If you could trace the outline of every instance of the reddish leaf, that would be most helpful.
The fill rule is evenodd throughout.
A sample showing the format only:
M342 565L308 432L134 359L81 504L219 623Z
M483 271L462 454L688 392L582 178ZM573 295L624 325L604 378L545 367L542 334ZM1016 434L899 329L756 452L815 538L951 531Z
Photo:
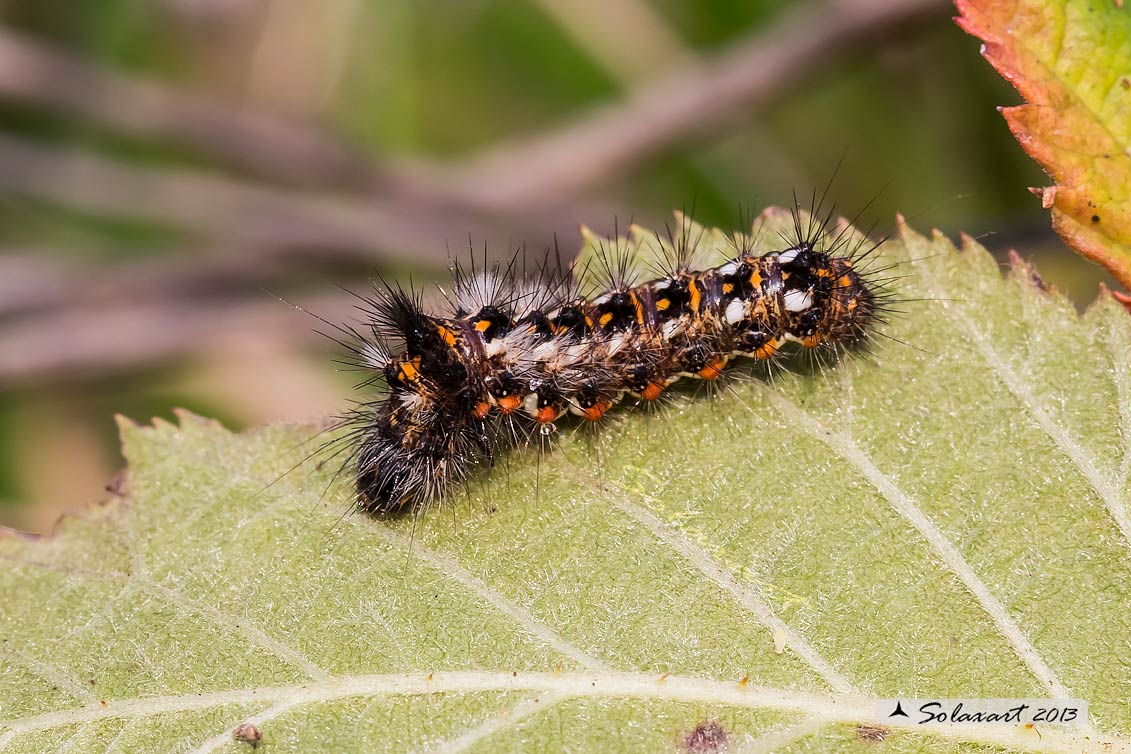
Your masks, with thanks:
M984 41L983 55L1019 92L1029 104L1001 109L1011 130L1024 149L1051 175L1057 185L1033 190L1051 212L1053 228L1077 251L1108 269L1124 285L1131 289L1131 10L1115 0L956 0L961 28Z

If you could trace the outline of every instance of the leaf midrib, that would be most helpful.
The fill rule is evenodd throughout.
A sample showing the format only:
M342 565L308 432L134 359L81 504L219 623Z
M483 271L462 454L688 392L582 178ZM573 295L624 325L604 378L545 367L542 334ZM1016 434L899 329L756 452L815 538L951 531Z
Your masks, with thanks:
M267 704L288 709L300 705L333 702L353 697L526 691L552 694L561 698L618 698L708 703L742 708L796 712L825 724L873 724L874 697L846 694L820 694L683 676L659 676L619 672L579 673L478 671L453 671L432 673L351 675L337 676L325 681L275 686L250 687L214 692L115 700L5 722L8 731L0 736L0 750L19 735L112 718L136 719L160 714L203 709L232 704ZM944 725L924 727L910 721L884 725L950 740L1011 747L1023 751L1090 754L1131 753L1131 738L1099 737L1054 728L1042 729L1039 734L1025 726Z

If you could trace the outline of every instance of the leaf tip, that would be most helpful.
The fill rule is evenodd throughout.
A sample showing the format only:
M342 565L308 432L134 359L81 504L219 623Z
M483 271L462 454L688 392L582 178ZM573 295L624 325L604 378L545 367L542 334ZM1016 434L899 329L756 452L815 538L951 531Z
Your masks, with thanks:
M636 223L630 223L628 230L633 242L638 244L646 241L652 237L652 232Z
M115 413L114 418L115 424L118 430L119 442L123 445L125 444L129 435L134 432L143 428L141 423L120 413Z
M211 428L222 428L221 424L218 420L202 416L187 409L178 407L171 410L182 428L188 425L196 425Z
M1031 262L1021 257L1016 250L1010 248L1009 255L1009 260L1012 273L1020 280L1028 282L1032 287L1044 293L1050 293L1054 291L1054 288L1045 282Z
M915 233L910 227L903 213L897 211L895 218L896 232L901 240L905 242L914 237Z
M1131 295L1118 291L1109 289L1105 284L1101 282L1099 288L1101 298L1109 295L1127 309L1129 314L1131 314Z
M975 253L982 248L975 238L965 231L959 231L959 237L960 243L958 247L959 251L965 254L971 254Z

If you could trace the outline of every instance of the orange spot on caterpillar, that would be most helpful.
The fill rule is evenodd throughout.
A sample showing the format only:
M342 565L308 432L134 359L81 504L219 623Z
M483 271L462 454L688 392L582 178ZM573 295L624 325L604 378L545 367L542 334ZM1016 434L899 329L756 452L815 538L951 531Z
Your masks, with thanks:
M519 408L522 404L522 397L517 395L510 395L497 399L496 402L502 414L510 414Z
M773 341L769 341L762 346L755 350L753 355L758 359L764 360L773 356L778 351L778 345Z
M480 332L485 332L490 328L492 324L490 320L484 319L479 319L475 325L475 329Z
M822 336L818 333L804 337L800 340L804 346L808 348L814 348L822 342Z
M644 389L641 394L641 397L645 400L651 402L657 400L666 386L662 383L656 382L650 382Z
M582 410L581 416L588 421L599 421L612 405L610 401L599 401L593 405Z
M558 411L552 407L549 406L539 409L535 412L534 417L535 421L542 424L548 424L554 422L558 416Z
M723 369L727 363L727 357L720 357L711 361L697 373L703 379L709 381L717 380L721 375Z
M419 378L419 368L421 361L420 356L408 361L402 362L398 377L405 382L416 382Z
M473 415L478 419L484 419L488 416L490 409L490 404L484 401L477 402L473 411Z
M437 326L437 330L445 344L449 346L455 346L458 341L456 334L449 328L442 325Z

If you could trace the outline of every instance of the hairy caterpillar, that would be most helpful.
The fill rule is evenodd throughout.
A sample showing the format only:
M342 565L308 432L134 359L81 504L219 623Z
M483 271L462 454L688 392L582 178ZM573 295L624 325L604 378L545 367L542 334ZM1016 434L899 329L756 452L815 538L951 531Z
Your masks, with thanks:
M684 377L715 382L735 357L773 361L787 344L838 351L864 344L888 308L890 293L876 272L863 272L861 262L878 246L854 236L847 225L834 232L831 213L820 219L794 206L789 231L766 232L767 218L780 217L781 211L767 210L748 234L705 229L677 212L677 227L662 238L633 227L628 236L601 240L583 228L587 251L565 270L557 254L549 254L533 276L517 274L516 265L454 265L448 313L427 314L417 293L382 283L364 300L368 318L362 331L346 327L357 367L367 374L366 385L384 384L380 398L363 402L347 417L358 507L377 514L409 510L437 499L468 477L476 466L539 433L547 433L567 413L596 423L627 394L642 402L655 402L669 385Z

